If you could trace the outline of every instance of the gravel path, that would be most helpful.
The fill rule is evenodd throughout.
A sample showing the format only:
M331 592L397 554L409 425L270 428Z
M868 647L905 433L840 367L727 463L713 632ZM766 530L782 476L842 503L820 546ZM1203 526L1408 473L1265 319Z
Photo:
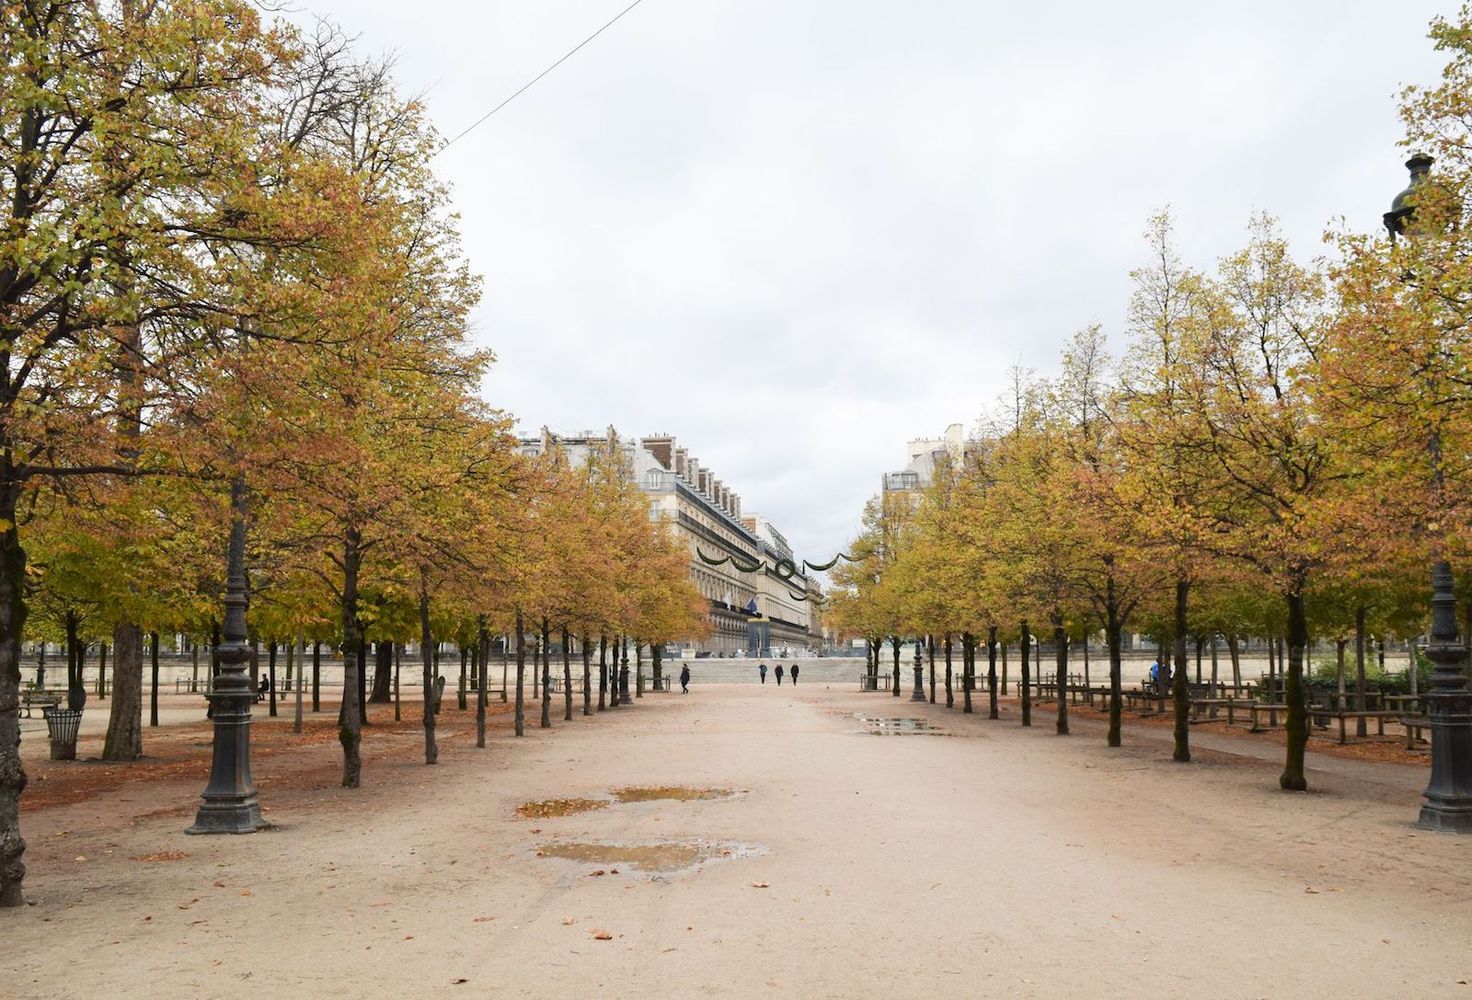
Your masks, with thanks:
M411 737L368 732L364 789L334 788L331 743L271 757L256 775L276 829L246 838L185 838L195 784L154 782L111 798L27 813L30 908L0 914L6 948L0 994L24 997L700 997L1472 997L1472 841L1411 828L1424 771L1357 773L1353 760L1313 773L1318 791L1293 797L1275 791L1276 763L1199 744L1197 763L1173 766L1159 738L1127 730L1128 747L1108 752L1093 725L1060 739L1045 713L1034 730L843 687L738 684L647 697L634 708L511 739L500 716L489 750L476 751L456 713L447 713L440 766L417 764ZM630 785L730 790L731 798L614 802L591 812L523 819L517 805L567 796L601 800ZM876 735L857 715L921 720L938 734Z

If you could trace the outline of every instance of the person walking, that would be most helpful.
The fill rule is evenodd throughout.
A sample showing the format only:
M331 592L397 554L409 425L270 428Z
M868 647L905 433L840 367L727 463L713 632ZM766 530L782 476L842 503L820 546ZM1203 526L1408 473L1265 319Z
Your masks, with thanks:
M763 685L766 679L768 667L764 662L759 664L759 671L760 681Z
M798 682L799 668L799 664L794 663L791 668L790 672L791 680L794 685Z
M780 663L775 668L775 675L778 686L781 686L784 673L784 669Z
M680 676L680 682L682 686L682 693L688 694L688 685L691 675L690 670L688 665L682 665Z

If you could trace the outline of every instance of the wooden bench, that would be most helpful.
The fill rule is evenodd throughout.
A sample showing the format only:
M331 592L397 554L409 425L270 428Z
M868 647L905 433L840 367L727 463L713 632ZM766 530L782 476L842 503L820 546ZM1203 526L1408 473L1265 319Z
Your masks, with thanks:
M651 690L669 692L671 689L672 676L668 674L663 674L659 677L650 679L651 686Z
M1394 721L1402 718L1405 714L1399 711L1379 710L1334 710L1313 708L1309 710L1310 717L1316 722L1320 719L1337 719L1339 723L1339 744L1347 744L1347 733L1346 720L1351 719L1374 719L1377 723L1377 735L1384 737L1384 724L1387 719Z
M1253 701L1245 705L1251 716L1250 732L1262 732L1276 727L1280 724L1277 718L1278 713L1286 713L1289 707L1283 703L1265 703ZM1268 722L1265 727L1260 723L1259 716L1263 714L1268 714Z
M21 706L25 711L27 718L32 718L32 709L39 706L43 708L59 706L63 700L63 692L30 688L21 693Z
M1190 701L1190 722L1195 723L1222 721L1226 721L1230 724L1230 714L1234 700L1230 698L1195 698ZM1224 707L1228 708L1229 716L1225 719L1218 714L1219 709Z
M1429 717L1422 715L1408 715L1402 714L1397 721L1406 729L1406 750L1417 750L1415 743L1418 738L1416 734L1429 731ZM1424 738L1421 742L1427 742Z

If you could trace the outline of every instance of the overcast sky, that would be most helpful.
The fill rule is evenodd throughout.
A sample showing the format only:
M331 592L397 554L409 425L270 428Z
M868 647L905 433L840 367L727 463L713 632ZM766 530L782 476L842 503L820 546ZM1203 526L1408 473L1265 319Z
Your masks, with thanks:
M1443 62L1424 37L1431 16L1455 12L1455 0L1237 0L1225 3L1053 0L1001 4L959 0L646 0L626 17L521 97L441 155L437 167L453 186L471 264L486 280L475 336L499 356L485 393L529 431L616 427L625 434L671 433L814 561L825 561L855 533L861 507L884 472L903 467L906 441L975 420L996 402L1014 362L1051 374L1064 341L1083 325L1100 321L1117 344L1146 216L1169 204L1187 257L1203 267L1240 245L1250 213L1272 211L1303 256L1325 252L1320 236L1337 218L1371 229L1405 180L1395 95L1405 83L1434 81ZM424 94L439 130L454 136L626 6L629 0L297 0L360 34L365 52L396 51L402 88Z

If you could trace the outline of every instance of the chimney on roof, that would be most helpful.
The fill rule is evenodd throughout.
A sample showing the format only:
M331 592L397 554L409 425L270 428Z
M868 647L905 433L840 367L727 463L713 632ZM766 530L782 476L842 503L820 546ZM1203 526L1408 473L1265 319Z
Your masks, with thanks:
M655 435L642 439L643 446L665 470L673 469L674 438L667 435Z
M684 478L687 473L687 467L688 453L686 449L682 448L675 448L674 453L674 470L677 476Z

